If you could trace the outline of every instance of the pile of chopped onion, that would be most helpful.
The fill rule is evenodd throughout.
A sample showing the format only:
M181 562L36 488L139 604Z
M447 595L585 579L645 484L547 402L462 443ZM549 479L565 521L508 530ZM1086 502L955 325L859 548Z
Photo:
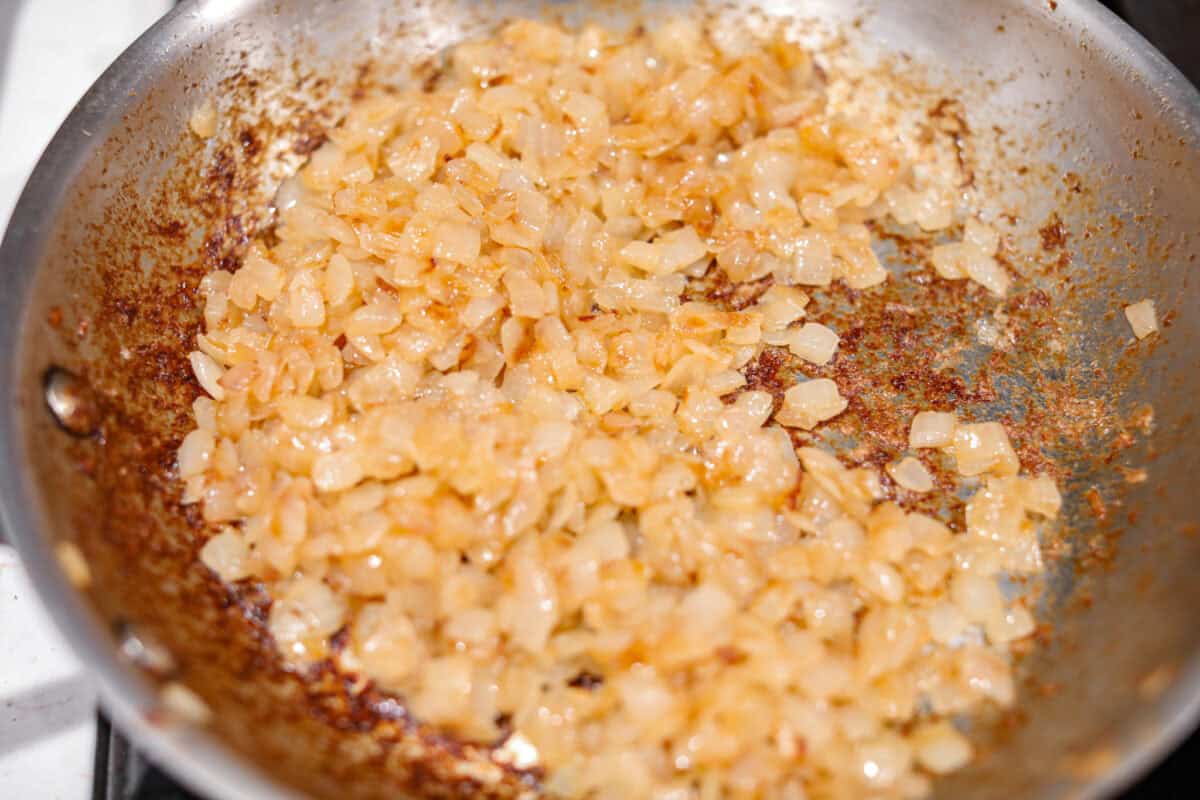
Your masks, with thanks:
M225 581L262 580L273 600L267 625L284 659L301 666L322 659L401 695L415 717L471 741L493 744L496 762L543 770L548 793L573 798L913 798L972 759L972 745L950 720L986 705L1013 702L1012 644L1034 630L1030 611L998 590L999 577L1041 571L1037 528L1062 502L1050 478L1025 476L1003 426L932 410L915 416L907 453L886 470L847 466L829 449L793 445L793 430L820 431L848 408L840 386L814 371L839 359L836 327L808 317L810 296L838 281L865 292L890 279L873 250L869 224L883 219L940 232L965 221L963 240L934 249L931 262L943 280L971 279L998 296L1008 291L996 231L958 214L958 178L918 146L919 132L899 130L875 87L821 74L806 51L782 36L682 19L628 34L515 21L492 37L459 45L433 86L362 98L279 196L276 239L252 245L236 273L217 271L203 279L204 328L190 361L203 393L177 457L185 502L197 504L212 531L200 559ZM963 533L898 503L954 484L954 475L935 475L933 448L979 486L966 505ZM746 377L768 346L792 359L781 403ZM759 282L757 299L735 306L696 289L709 284ZM216 133L215 110L203 106L191 120L198 136Z

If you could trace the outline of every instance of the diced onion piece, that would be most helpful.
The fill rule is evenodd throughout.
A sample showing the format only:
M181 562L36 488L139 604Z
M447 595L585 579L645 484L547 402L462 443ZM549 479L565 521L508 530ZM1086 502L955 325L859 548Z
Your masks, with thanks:
M1062 504L1062 497L1054 480L1045 474L1034 478L1026 478L1021 481L1023 504L1028 511L1041 515L1049 519L1056 519Z
M323 296L318 289L300 286L292 289L289 294L288 313L289 322L297 327L308 328L319 327L325 323L326 315Z
M680 613L682 617L706 632L715 632L725 625L737 610L737 604L733 598L717 584L712 582L702 584L688 593L680 602Z
M628 400L628 388L622 383L606 376L594 375L589 375L584 378L583 395L584 399L590 410L597 414L606 414Z
M545 295L540 285L524 271L516 270L510 270L504 274L502 281L509 296L511 310L514 317L523 317L536 318L542 316L545 312Z
M351 627L352 652L365 670L377 679L398 682L411 676L426 655L425 649L412 622L401 608L392 603L366 603L359 611ZM447 621L447 626L460 623L461 615ZM454 631L461 636L464 631Z
M225 399L225 390L220 384L220 379L225 371L211 356L199 351L194 351L188 356L194 373L202 389L215 400L219 401Z
M70 583L78 589L87 589L91 584L92 578L89 565L81 550L72 542L63 541L55 547L55 554L60 566Z
M858 584L869 593L889 604L895 604L900 602L904 599L905 583L903 578L895 567L883 561L869 561L858 569L857 580Z
M795 255L788 278L794 283L812 286L827 286L832 282L834 275L834 258L828 239L818 232L810 232L795 241Z
M469 301L459 316L462 323L466 328L473 330L481 326L494 314L505 306L504 298L498 293L493 293L486 296L476 297Z
M329 423L333 416L333 404L329 399L312 397L305 395L285 397L278 401L277 406L280 417L286 425L294 429L305 429L316 430Z
M793 354L810 362L819 365L827 364L833 358L839 342L839 338L833 330L819 323L806 323L802 327L791 332L788 338L788 347Z
M909 445L914 448L937 448L949 446L953 443L955 430L957 423L955 414L947 412L941 412L923 411L916 414L911 424L909 438Z
M1007 273L995 258L988 256L970 257L963 264L968 277L986 288L993 294L1000 297L1006 296L1011 280Z
M893 733L881 734L855 746L855 772L860 774L865 784L875 790L886 790L894 786L911 768L912 756L910 745L901 737Z
M709 376L705 388L719 396L731 394L746 385L747 381L743 374L735 370L726 370Z
M795 210L795 203L791 196L790 187L799 171L799 160L797 155L763 147L758 148L750 163L748 189L752 202L763 214L776 209Z
M930 260L936 272L945 279L952 280L970 278L998 296L1005 296L1011 282L1010 277L995 257L999 247L999 234L993 229L975 220L968 220L964 228L964 241L936 246L931 253Z
M962 611L968 621L974 623L984 623L1001 617L1004 613L1004 597L994 577L964 572L960 572L953 576L950 587L950 597L955 606Z
M989 641L995 644L1006 644L1032 635L1036 629L1036 625L1030 612L1023 605L1014 605L1013 607L986 621L984 627Z
M621 258L632 266L647 272L660 272L660 255L653 243L647 242L634 241L625 246L620 252Z
M707 248L697 233L690 225L663 235L656 240L656 244L660 249L660 270L671 274L689 266L703 258L708 254Z
M930 255L930 262L939 276L948 280L959 280L967 277L964 263L966 255L963 243L952 243L935 246Z
M387 160L387 165L395 176L412 185L418 185L433 175L438 163L439 147L437 139L426 135L415 134L408 137Z
M982 423L958 426L954 433L954 453L959 473L965 476L973 476L988 472L998 475L1015 475L1019 469L1019 461L1003 426L997 422Z
M840 229L841 236L833 250L840 260L841 275L847 286L853 289L866 289L886 281L889 273L881 264L872 248L869 232L863 225L848 225Z
M1011 705L1015 696L1015 687L1011 668L1003 655L990 649L979 647L964 648L959 667L962 680L981 696L991 699L1003 706Z
M216 445L215 438L211 430L197 429L188 434L180 445L177 456L180 477L184 479L203 474L209 468Z
M899 462L888 466L887 469L889 474L898 485L910 491L921 493L930 491L935 487L932 477L922 462L912 457L906 457Z
M994 255L999 251L1000 238L998 232L993 228L973 219L968 219L964 226L964 242L977 248L986 255Z
M355 452L351 451L323 454L314 461L312 469L312 481L320 491L331 492L347 489L358 483L363 477L362 467Z
M436 258L461 264L471 264L478 258L481 244L479 230L470 224L446 221L439 224L435 230L434 254Z
M207 97L193 112L189 120L189 127L196 136L203 139L211 138L217 131L218 120L216 107L212 97Z
M160 693L160 699L166 712L178 719L191 724L204 725L211 719L212 713L208 705L191 689L178 682L170 682L163 687Z
M232 528L227 528L208 540L202 548L199 555L201 561L226 582L233 582L249 576L250 572L247 560L248 550L242 535Z
M255 305L259 297L271 302L280 294L285 284L285 273L276 265L256 251L252 250L247 255L243 265L233 276L229 284L229 299L236 305L245 310L251 310Z
M493 179L497 179L502 172L512 167L512 161L484 142L475 142L466 147L465 154L466 158L476 165L486 174Z
M758 299L757 308L763 315L762 326L765 331L771 332L784 330L792 323L803 318L809 299L804 292L793 287L774 285Z
M673 18L651 32L652 41L656 50L672 59L683 60L690 58L699 50L705 46L703 39L703 31L695 19L686 18Z
M973 752L970 743L947 721L939 721L921 726L914 734L912 738L915 759L919 765L930 772L939 775L950 773L962 768L970 761Z
M608 109L602 100L594 96L579 92L571 92L563 104L563 109L568 118L582 130L592 130L608 125Z
M959 606L951 602L940 602L930 608L927 615L927 623L930 634L934 641L943 645L951 645L958 641L970 623L963 611Z
M298 645L303 645L305 640L321 639L335 632L343 623L347 609L345 599L337 594L323 581L310 577L303 577L292 580L282 591L276 593L268 619L268 627L279 645L287 651Z
M928 187L918 193L903 184L899 184L887 192L886 199L893 217L899 222L906 225L915 223L926 231L938 231L949 227L953 223L954 209L952 193L938 187Z
M1154 301L1146 299L1125 307L1124 313L1135 335L1139 340L1147 337L1158 330Z
M835 383L828 379L816 379L800 383L788 390L785 394L783 405L775 418L780 424L790 427L798 427L808 430L820 423L836 416L847 408L847 401L840 394Z
M517 646L534 653L541 651L558 620L559 606L556 584L544 561L538 555L538 548L533 539L527 539L515 548L511 560L515 586L509 633L512 640Z
M652 243L642 242L632 242L624 247L620 252L621 257L628 263L637 268L649 273L663 275L677 272L689 266L707 255L708 250L694 229L688 226L665 234L659 237Z
M346 257L339 253L331 256L323 278L323 291L326 300L332 307L346 301L354 287L354 279L353 268Z

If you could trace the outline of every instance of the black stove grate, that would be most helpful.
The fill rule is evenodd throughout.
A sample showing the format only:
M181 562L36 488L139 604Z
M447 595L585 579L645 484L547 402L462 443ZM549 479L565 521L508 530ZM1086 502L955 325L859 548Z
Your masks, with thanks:
M96 750L93 783L93 800L202 800L204 799L186 790L140 755L101 713L97 719Z

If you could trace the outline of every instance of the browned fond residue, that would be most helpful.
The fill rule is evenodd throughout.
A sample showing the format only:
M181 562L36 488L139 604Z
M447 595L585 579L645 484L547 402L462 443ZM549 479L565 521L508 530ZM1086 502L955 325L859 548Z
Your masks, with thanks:
M1108 515L1108 510L1103 498L1098 488L1093 486L1085 492L1085 496L1092 514L1098 521L1104 521Z
M1055 211L1039 231L1042 247L1046 252L1056 251L1064 247L1067 241L1068 232L1059 215Z

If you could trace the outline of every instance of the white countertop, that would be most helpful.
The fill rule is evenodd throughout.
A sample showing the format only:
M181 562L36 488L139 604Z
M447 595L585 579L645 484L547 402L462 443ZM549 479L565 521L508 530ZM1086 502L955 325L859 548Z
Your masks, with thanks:
M0 0L0 58L4 58L3 84L0 88L0 187L0 220L6 221L25 180L47 142L82 94L125 47L174 4L169 0Z
M76 659L52 627L12 549L0 545L0 798L19 800L87 800L91 798L95 734L95 693ZM5 226L25 180L51 136L79 98L114 58L173 3L165 0L0 0L0 173L0 227Z

